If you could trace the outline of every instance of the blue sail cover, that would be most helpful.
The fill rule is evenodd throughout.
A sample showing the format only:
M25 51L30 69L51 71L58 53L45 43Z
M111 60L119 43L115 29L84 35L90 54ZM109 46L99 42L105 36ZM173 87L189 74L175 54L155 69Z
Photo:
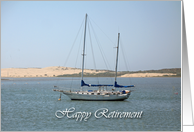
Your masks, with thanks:
M81 86L96 87L101 86L112 86L114 85L101 84L95 85L97 84L86 84L82 79L81 82Z
M82 79L81 81L81 86L95 87L104 86L112 86L114 85L102 84L96 84L98 85L94 84L86 84ZM114 87L121 88L126 87L124 88L129 87L134 87L134 85L125 86L121 85L118 85L116 81L115 82Z
M116 81L115 80L114 87L121 88L126 87L124 88L129 87L134 87L134 85L125 86L121 85L118 85Z

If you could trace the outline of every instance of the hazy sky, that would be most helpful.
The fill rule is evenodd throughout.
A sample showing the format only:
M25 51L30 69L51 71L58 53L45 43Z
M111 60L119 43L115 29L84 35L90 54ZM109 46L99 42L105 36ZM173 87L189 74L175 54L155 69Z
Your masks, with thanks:
M100 53L103 52L108 60L108 68L114 71L115 65L115 60L117 39L118 31L121 35L121 47L119 51L119 70L127 70L131 71L170 68L181 68L181 1L134 1L101 1L97 2L93 1L86 1L82 2L76 1L36 1L32 2L24 1L1 1L1 68L22 68L35 67L64 66L81 68L81 59L83 40L83 25L85 14L88 13L90 34L87 30L86 51L86 63L84 67L94 69L94 65L92 54L90 54L91 48L90 33L92 40L92 45L94 49L94 56L97 69L107 69L102 58ZM65 63L70 50L74 43L74 46L67 63ZM128 66L127 69L123 60L123 52ZM98 44L103 51L99 51ZM95 34L91 33L94 28ZM95 36L97 36L97 44L96 41ZM78 34L79 29L80 29L80 33ZM77 33L78 35L76 40Z

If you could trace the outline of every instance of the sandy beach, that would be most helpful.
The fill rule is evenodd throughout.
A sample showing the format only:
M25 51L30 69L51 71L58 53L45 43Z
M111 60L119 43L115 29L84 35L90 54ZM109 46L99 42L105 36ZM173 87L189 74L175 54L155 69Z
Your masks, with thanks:
M166 75L170 76L169 75L171 76L172 75L176 75L177 74L168 73L135 73L131 74L127 74L119 76L121 77L160 77Z
M54 67L38 68L9 68L1 69L1 77L55 77L59 75L68 74L79 74L81 71L81 69L66 67L62 67L52 66ZM100 70L99 71L93 70L89 70L85 69L84 72L87 73L101 73L106 71Z
M54 67L37 68L7 68L1 69L1 77L55 77L59 75L68 74L79 74L81 71L81 69L66 67L62 67L52 66ZM135 73L131 74L126 74L119 77L159 77L165 75L175 75L177 74L167 73ZM94 70L86 69L85 68L84 73L94 73L92 74L99 73L103 73L107 71L103 70Z

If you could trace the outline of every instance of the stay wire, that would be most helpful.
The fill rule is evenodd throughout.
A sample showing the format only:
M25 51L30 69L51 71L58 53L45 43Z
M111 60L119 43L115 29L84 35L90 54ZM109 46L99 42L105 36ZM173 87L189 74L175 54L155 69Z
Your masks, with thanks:
M81 29L83 26L82 26L84 22L84 17L83 19L79 29L74 41L72 45L70 50L69 51L68 55L65 62L63 66L64 66L68 67L66 65L70 55L74 46L76 41ZM58 85L58 81L57 80L57 85ZM58 87L59 89L61 88L59 87ZM56 79L58 80L60 79Z
M79 33L83 24L84 20L85 19L83 19L77 34L73 43L73 45L72 45L68 55L65 62L63 66L66 66L67 68L66 64L68 60L74 46L77 39ZM56 83L58 86L59 81L58 83L59 79L57 79L57 83ZM59 88L60 90L60 87L56 86ZM54 87L55 87L55 86L54 85Z
M103 30L95 23L95 21L90 18L93 22L101 31L109 40L113 45L114 48L115 42L113 42ZM109 66L109 68L110 68L110 67Z
M106 35L104 31L95 23L95 21L90 18L94 23L104 34L111 42L111 43L116 44L107 36L109 35Z
M83 27L82 24L83 26L84 18L82 22L82 23L79 29L75 39L72 46L70 50L67 58L64 65L65 66L68 60L74 46L77 39L79 32L80 34L81 27Z
M100 44L96 34L93 28L92 23L91 25L92 29L94 33L95 38L97 42L99 48L103 59L107 69L110 67L108 64L107 65L108 62L104 54L105 54L103 51L103 50ZM107 63L106 63L106 62L107 62Z
M104 62L106 67L106 69L110 69L110 66L107 60L107 59L104 52L99 42L98 38L97 37L96 33L95 33L94 29L91 23L91 28L92 28L92 30L94 32L94 35L97 42L97 44L101 53ZM111 78L111 80L113 82L113 78ZM107 62L107 63L106 62ZM107 63L108 63L108 64Z
M81 42L80 41L79 47L77 52L76 62L75 61L74 74L76 69L78 68L76 66L77 66L77 62L78 62L77 60L78 60L78 57L80 52L80 48L81 48ZM72 84L74 80L74 77L72 76L72 79L71 80L70 90L72 88ZM81 41L81 40L80 40Z
M83 36L83 32L80 38L80 42L79 47L77 53L77 55L75 63L75 66L74 69L75 67L74 72L75 74L75 70L77 69L77 64L79 55L81 50L80 51L82 41L83 39L82 40ZM72 88L73 80L74 82L74 78L73 75L71 81L70 90Z
M129 73L129 69L128 68L129 66L126 60L125 55L126 55L124 50L123 47L122 40L120 38L120 45L122 52L123 57L125 65L126 68ZM131 84L131 78L129 76L129 80Z
M90 28L90 21L88 21L88 27L90 40L91 48L93 60L95 70L97 70L96 67L95 59L94 54L92 42ZM99 79L97 75L97 81L99 85Z

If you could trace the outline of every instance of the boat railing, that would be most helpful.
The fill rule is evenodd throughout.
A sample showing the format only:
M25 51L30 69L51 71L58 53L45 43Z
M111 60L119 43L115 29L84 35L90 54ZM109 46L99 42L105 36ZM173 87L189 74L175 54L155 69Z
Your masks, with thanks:
M60 89L53 89L53 91L64 92L74 92L83 94L86 93L90 94L91 92L91 94L94 93L99 93L107 95L106 94L106 93L110 95L120 94L123 93L123 94L131 92L130 90L121 90L115 91L109 90L105 89L107 90L101 88L97 90L85 89L80 90L79 88L73 88L61 87L57 87Z
M54 87L59 89L53 89L53 91L64 92L98 92L96 91L100 92L105 91L110 91L112 90L108 90L106 85L104 88L103 86L100 86L98 90L92 90L88 88L83 88L81 91L80 88L74 88L60 87L56 87L58 86Z

